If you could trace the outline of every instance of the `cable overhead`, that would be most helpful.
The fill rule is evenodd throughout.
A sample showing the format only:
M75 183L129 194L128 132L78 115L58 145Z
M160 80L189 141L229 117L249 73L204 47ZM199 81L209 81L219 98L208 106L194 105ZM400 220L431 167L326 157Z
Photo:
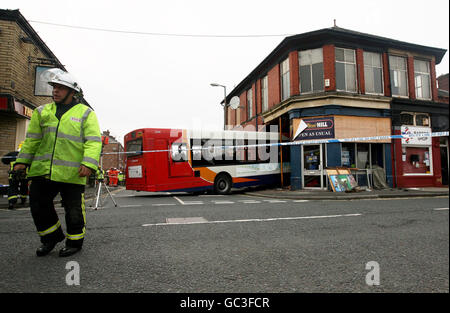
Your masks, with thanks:
M28 22L69 28L86 30L107 32L116 33L132 34L154 36L182 37L214 38L244 38L275 37L282 37L291 36L294 34L260 34L238 35L218 35L196 34L188 34L166 33L150 32L130 31L110 29L81 26L70 25L55 23L39 21L29 20Z

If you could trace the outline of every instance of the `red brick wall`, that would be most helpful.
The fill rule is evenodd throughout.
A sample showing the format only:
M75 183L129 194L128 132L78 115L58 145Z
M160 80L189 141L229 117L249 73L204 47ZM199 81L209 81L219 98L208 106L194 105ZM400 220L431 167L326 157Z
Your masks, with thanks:
M361 49L356 49L356 62L357 78L358 92L362 93L360 94L365 94L365 84L364 67L364 63L363 50Z
M442 75L438 77L438 81L439 89L445 90L449 91L449 74L445 74L447 75Z
M276 64L268 73L268 107L269 109L280 103L280 97L281 99L280 90L280 68L279 64Z
M299 68L298 55L298 51L296 50L289 53L289 60L290 80L290 96L294 96L299 94Z
M438 102L438 93L436 77L436 68L435 70L436 65L434 60L431 60L430 63L430 74L431 86L432 100L436 102Z
M247 104L246 91L242 92L240 96L239 95L241 105L242 107L240 111L241 116L240 120L241 124L245 121L247 120Z
M256 96L256 83L253 83L252 86L252 117L256 116L257 109Z
M390 75L388 63L388 58L389 58L387 53L383 53L382 57L383 69L384 90L384 92L385 96L389 97L391 96L390 81Z
M255 90L256 94L256 113L259 114L262 112L262 107L261 90L261 79L258 79L256 82L256 86Z
M415 94L414 74L414 58L411 56L409 56L407 60L408 74L408 80L409 98L412 99L416 99Z
M333 45L325 45L324 47L323 45L324 73L324 80L329 79L330 81L330 86L328 87L324 87L325 91L334 91L336 90L335 69L335 46Z

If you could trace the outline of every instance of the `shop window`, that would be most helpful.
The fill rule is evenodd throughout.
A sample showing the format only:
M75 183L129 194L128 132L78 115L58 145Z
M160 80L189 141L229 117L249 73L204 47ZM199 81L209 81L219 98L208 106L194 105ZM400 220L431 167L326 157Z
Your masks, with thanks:
M354 168L356 167L355 158L355 144L353 143L342 143L341 158L341 163L343 167L349 167Z
M365 143L358 143L357 146L357 157L356 164L357 168L363 169L368 168L370 167L369 152L369 145L371 144Z
M400 115L401 126L402 125L419 126L423 126L430 127L430 117L428 114L424 113L418 113L402 112Z
M429 120L429 116L426 114L416 114L415 117L415 125L418 126L430 126Z
M401 125L414 125L414 115L409 113L401 113L400 117L401 123Z
M403 147L403 170L404 174L431 174L431 151L430 147Z

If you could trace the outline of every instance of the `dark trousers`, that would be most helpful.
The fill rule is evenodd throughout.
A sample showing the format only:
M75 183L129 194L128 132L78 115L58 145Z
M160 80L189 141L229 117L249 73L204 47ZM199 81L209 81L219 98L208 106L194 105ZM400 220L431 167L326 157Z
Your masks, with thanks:
M43 178L33 178L30 187L30 208L33 219L42 243L55 243L61 241L66 237L66 246L73 247L81 247L83 243L85 232L85 215L84 192L85 186L83 185L56 182ZM54 199L59 192L65 212L66 229L66 235L65 237L53 203Z

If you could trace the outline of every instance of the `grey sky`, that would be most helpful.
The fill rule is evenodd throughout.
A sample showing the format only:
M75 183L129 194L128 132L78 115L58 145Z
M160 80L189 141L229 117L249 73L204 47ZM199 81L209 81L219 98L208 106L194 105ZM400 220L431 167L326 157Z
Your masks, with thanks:
M38 1L3 0L0 5L1 9L19 9L24 16L67 69L78 78L88 101L96 110L102 131L108 129L122 142L125 133L140 127L195 128L223 129L223 110L219 103L223 100L223 88L209 86L212 82L227 85L227 94L280 43L284 37L229 38L177 37L119 33L77 29L32 22L36 21L87 27L135 32L210 35L247 35L298 34L333 26L333 19L337 19L337 25L344 28L403 41L445 49L449 49L449 0L418 1L414 0L340 1L238 0L140 1L92 0L64 1L42 0ZM437 75L449 73L449 58L448 51L437 68Z

